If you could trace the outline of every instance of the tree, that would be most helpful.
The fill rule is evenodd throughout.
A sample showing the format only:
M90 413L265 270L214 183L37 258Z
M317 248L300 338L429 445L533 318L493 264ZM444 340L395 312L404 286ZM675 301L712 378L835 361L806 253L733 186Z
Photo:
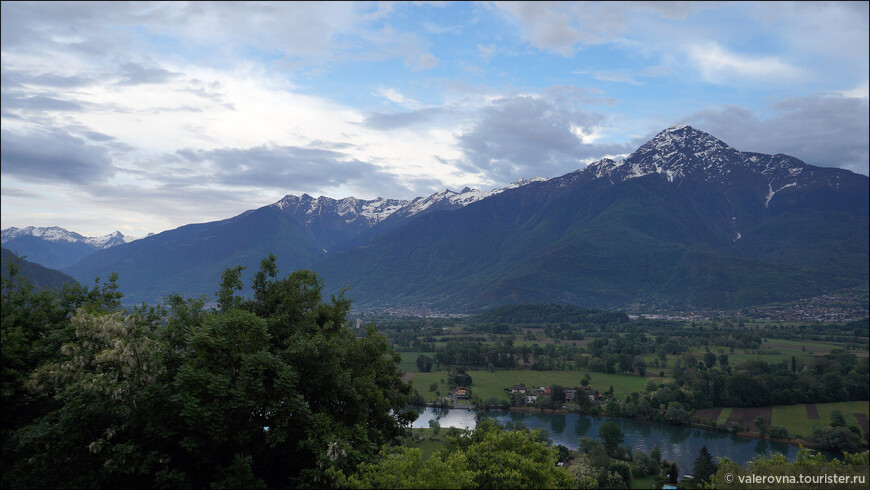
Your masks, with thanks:
M668 468L667 473L667 478L670 483L677 483L679 475L679 467L676 462L672 462Z
M710 352L706 352L704 358L704 363L707 369L711 369L715 366L717 358L717 357L714 353Z
M556 408L559 408L564 404L566 399L564 386L557 385L553 385L551 389L551 398L555 409Z
M569 470L574 479L574 488L595 488L599 486L596 476L598 472L585 455L581 455L574 458Z
M654 445L650 453L650 458L656 462L658 464L662 463L661 462L661 455L660 448L656 445Z
M353 488L573 488L574 479L564 468L556 467L558 453L556 449L536 440L538 431L523 429L506 431L490 418L482 418L475 429L458 436L448 436L448 443L423 463L420 450L403 448L396 454L381 453L379 461L372 463L361 463L357 472L346 479L347 485Z
M599 437L603 446L609 455L613 456L615 453L617 448L624 440L624 436L619 426L615 423L611 421L603 423L599 430Z
M716 466L706 446L703 446L700 451L694 465L693 472L693 476L700 481L709 481L710 476L716 473Z
M416 360L416 364L420 372L430 372L434 364L434 360L428 356L424 355L419 355Z
M771 426L769 430L769 434L771 438L778 439L788 439L788 432L786 428L782 426Z
M377 461L373 463L364 462L359 467L357 472L345 480L343 474L339 476L339 487L360 488L475 488L474 478L475 474L469 469L465 456L460 453L450 454L443 458L433 457L423 460L421 449L401 447L396 453L389 453L386 449L381 452Z
M98 292L105 304L79 310L71 321L72 340L64 344L56 358L38 368L26 385L32 394L55 400L46 413L14 433L11 458L4 454L4 480L31 487L198 487L332 486L338 474L374 457L385 443L396 441L415 414L405 410L411 387L401 379L400 357L371 325L360 339L348 328L346 317L351 303L341 295L324 302L321 296L322 282L310 271L298 271L278 280L274 255L264 260L252 283L253 299L236 297L241 269L227 269L222 278L217 309L204 310L204 300L186 300L177 296L167 297L165 314L142 309L134 315L111 313L113 290Z
M766 432L767 428L767 426L765 420L762 416L759 416L754 419L753 423L756 428L761 435L764 436Z
M831 418L830 427L842 427L846 426L845 418L840 410L833 409L830 413L830 420Z
M113 274L103 283L97 278L92 289L78 284L64 286L60 291L34 287L27 278L21 276L15 260L4 261L5 274L0 279L0 313L2 317L0 361L0 406L0 445L3 449L3 487L8 482L18 481L14 475L21 466L12 439L15 431L29 425L58 407L58 403L49 392L37 393L27 387L32 371L46 364L61 361L66 358L61 351L63 345L75 341L75 331L69 320L79 310L96 313L110 313L119 309L122 295L118 290L117 275Z
M620 461L614 461L608 466L608 471L613 473L619 475L621 479L624 482L626 489L632 480L632 473L630 465L628 463Z

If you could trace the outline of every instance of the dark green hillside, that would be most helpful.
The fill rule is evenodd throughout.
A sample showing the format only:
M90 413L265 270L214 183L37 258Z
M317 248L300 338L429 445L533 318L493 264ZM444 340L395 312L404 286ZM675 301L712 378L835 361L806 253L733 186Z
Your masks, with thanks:
M515 189L455 211L424 216L379 237L363 247L331 256L316 265L333 291L348 285L358 305L402 305L471 312L493 305L554 302L589 307L617 308L637 304L683 307L734 308L817 295L867 282L868 211L849 209L816 211L809 209L817 199L793 199L791 205L765 209L763 195L737 202L732 196L757 192L755 183L725 188L699 181L676 186L658 174L612 184L602 179L588 181L557 178L539 189ZM855 190L848 202L863 202Z
M206 294L211 298L224 268L239 265L246 265L245 277L249 276L258 266L263 257L273 253L278 257L278 265L283 270L293 270L305 267L322 255L322 251L312 244L298 228L275 208L265 207L223 221L185 226L126 244L97 252L67 270L82 281L89 282L96 276L107 277L110 272L118 272L121 289L128 292L124 300L131 304L156 301L174 292L190 296Z
M72 265L95 251L96 247L83 242L49 241L34 236L24 235L10 240L4 243L4 248L21 255L26 255L30 261L41 264L46 267L53 269L62 269Z
M14 261L20 275L26 278L35 286L39 288L46 288L58 290L62 289L63 285L67 284L71 285L76 283L75 278L56 270L50 269L24 259L19 259L15 253L5 248L0 248L0 252L2 252L2 277L8 277L8 272L7 265L9 261Z

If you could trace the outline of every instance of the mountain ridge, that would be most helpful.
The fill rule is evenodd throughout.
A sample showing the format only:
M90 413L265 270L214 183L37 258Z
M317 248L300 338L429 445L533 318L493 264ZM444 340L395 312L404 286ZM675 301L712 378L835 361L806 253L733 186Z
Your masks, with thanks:
M558 302L587 307L620 307L632 304L685 306L706 305L736 307L815 294L867 281L868 178L842 169L814 167L792 157L739 151L710 135L689 126L676 125L664 130L622 160L605 159L560 176L519 181L490 191L448 189L411 200L312 197L288 195L276 202L225 220L186 226L95 253L65 270L85 282L114 270L120 273L122 289L135 301L153 301L173 291L196 295L214 291L222 268L243 265L251 274L268 252L277 254L281 271L310 267L320 273L331 293L349 286L358 307L406 305L430 307L446 311L463 311L519 302Z

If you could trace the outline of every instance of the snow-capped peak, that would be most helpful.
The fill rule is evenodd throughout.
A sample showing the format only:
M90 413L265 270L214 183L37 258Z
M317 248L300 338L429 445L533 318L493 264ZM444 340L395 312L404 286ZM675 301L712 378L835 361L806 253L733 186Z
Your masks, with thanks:
M688 178L710 182L725 183L736 173L743 175L761 175L767 182L769 192L764 203L767 207L776 194L784 189L799 188L812 183L818 176L814 168L795 158L783 154L771 155L739 151L711 135L687 125L675 124L662 131L624 159L617 161L605 159L590 164L578 172L579 178L606 178L613 183L657 173L665 177L668 181L675 182ZM828 174L832 180L826 185L837 186L838 174Z
M122 233L118 231L99 237L86 237L77 233L58 227L36 227L30 226L22 229L12 227L2 231L2 243L6 243L11 240L27 236L31 236L52 242L84 243L99 249L107 248L134 240L129 237L125 237Z
M364 200L352 197L337 200L323 196L314 198L306 194L300 196L288 195L272 205L286 213L300 217L307 216L304 220L307 224L316 216L334 215L342 217L347 224L362 218L370 227L394 215L408 217L428 211L456 209L508 190L547 180L541 177L534 177L530 179L519 179L507 186L486 191L467 187L458 192L445 188L426 197L418 197L412 200L385 199L381 197L371 200Z

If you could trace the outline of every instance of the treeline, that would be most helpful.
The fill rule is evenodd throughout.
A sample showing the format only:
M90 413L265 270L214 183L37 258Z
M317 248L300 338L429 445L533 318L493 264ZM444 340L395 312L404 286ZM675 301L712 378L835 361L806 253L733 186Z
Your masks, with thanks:
M627 323L630 319L625 313L594 309L587 309L569 305L549 304L520 304L518 305L507 305L494 308L465 320L468 324L477 325L495 325L499 324L512 325L531 325L535 326L550 325L562 325L566 327L585 329L612 324Z

